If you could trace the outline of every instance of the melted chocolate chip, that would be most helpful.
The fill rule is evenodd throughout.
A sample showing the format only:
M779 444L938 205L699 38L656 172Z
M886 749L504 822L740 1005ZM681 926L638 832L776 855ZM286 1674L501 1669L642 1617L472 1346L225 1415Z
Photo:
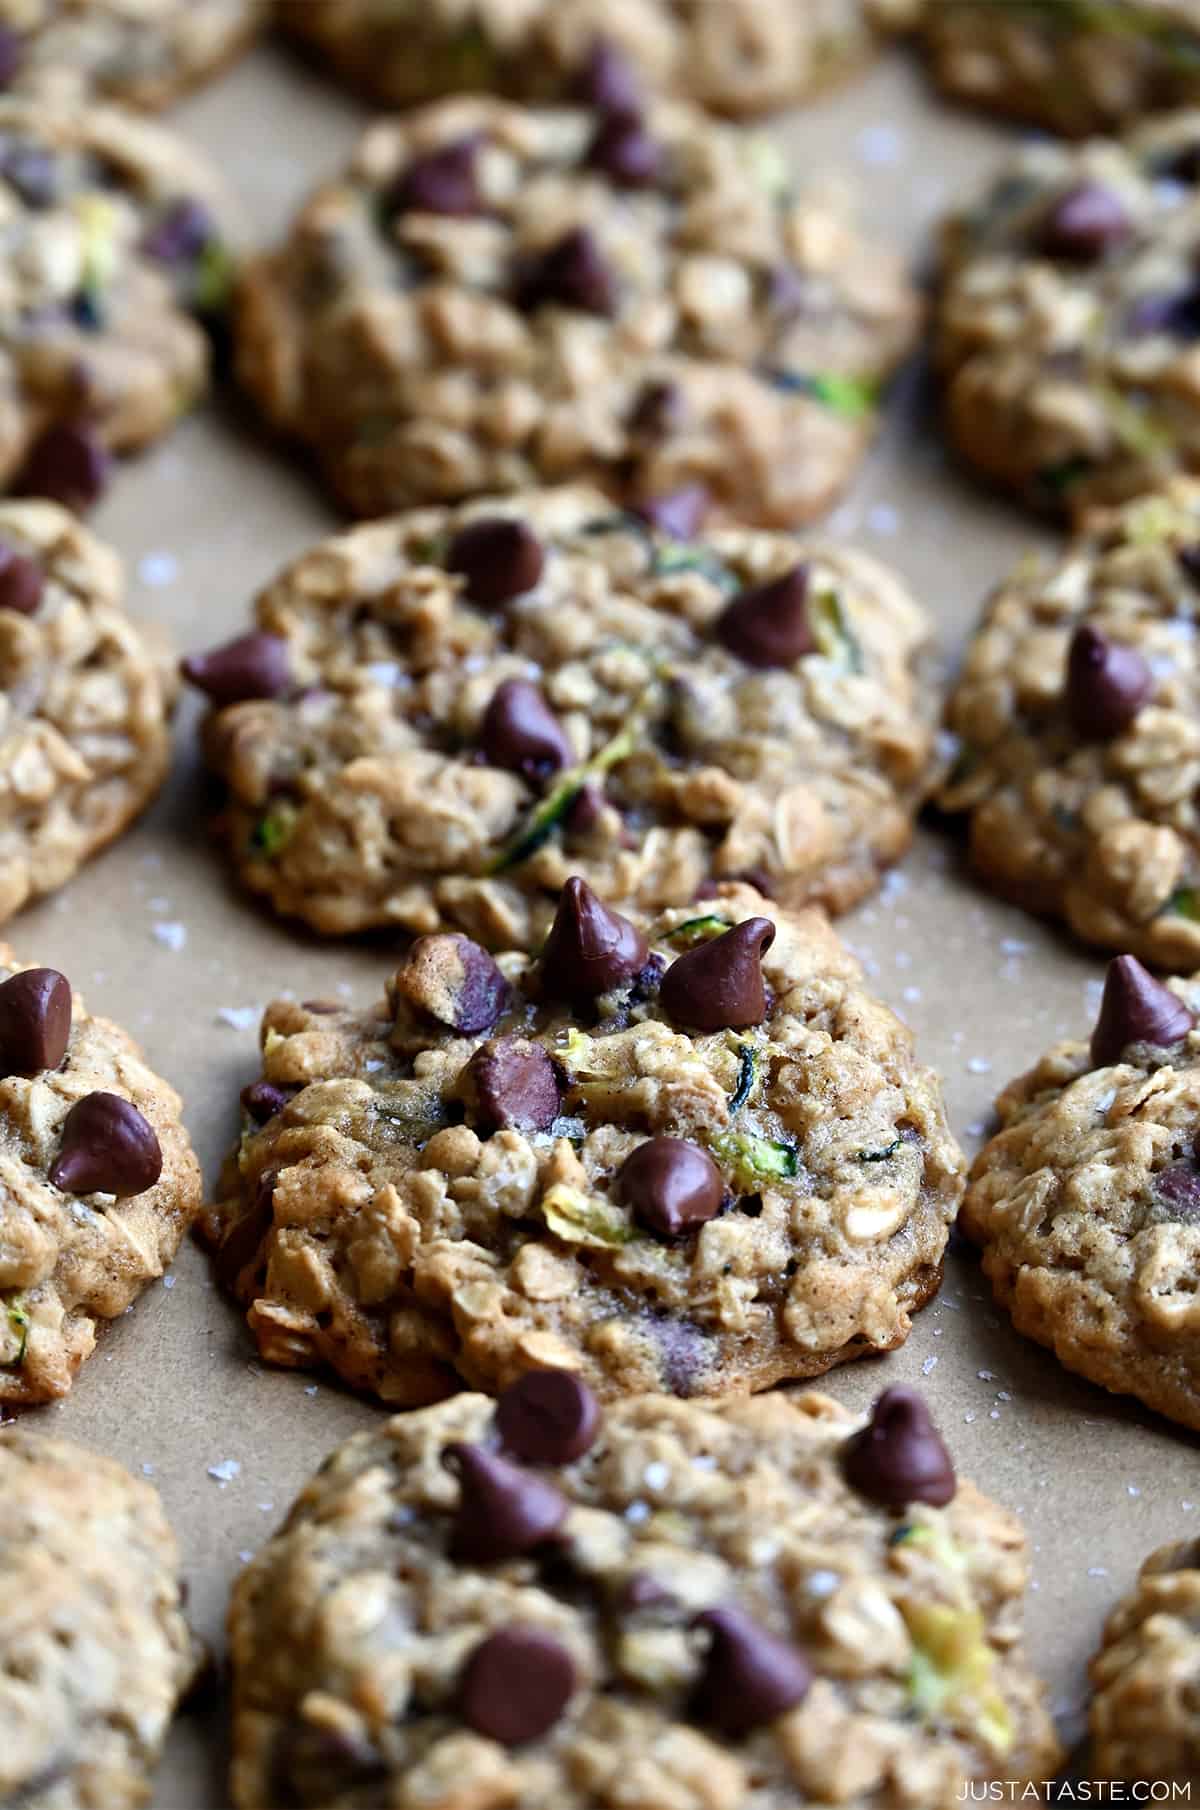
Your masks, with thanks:
M779 578L744 591L729 603L716 624L715 635L726 648L751 666L764 669L787 666L815 650L808 609L808 568L801 563Z
M518 280L518 299L521 307L529 311L544 305L556 305L603 317L612 317L617 311L617 283L615 275L593 233L585 226L570 230L531 261Z
M576 84L576 99L604 113L620 116L636 116L641 112L643 101L642 87L633 63L626 54L609 40L599 38L593 42Z
M553 1636L541 1629L512 1626L491 1635L475 1648L467 1662L458 1686L458 1709L463 1721L474 1731L507 1747L517 1746L543 1736L559 1721L576 1688L576 1671L569 1653Z
M1135 649L1115 643L1086 623L1076 630L1069 648L1065 694L1068 713L1077 732L1088 739L1107 740L1117 737L1129 727L1153 692L1154 680L1148 664Z
M902 1508L916 1501L940 1508L952 1500L958 1488L952 1462L931 1418L923 1397L912 1389L897 1386L884 1391L876 1401L869 1424L850 1438L843 1447L843 1468L848 1483L860 1495L888 1507Z
M62 1129L59 1153L50 1165L49 1178L53 1186L77 1196L103 1192L123 1199L142 1193L157 1183L164 1163L155 1130L131 1102L108 1092L97 1091L80 1098L68 1113Z
M17 494L48 498L77 513L84 513L99 501L107 488L111 466L110 455L93 429L85 423L59 423L46 429L31 447L14 485Z
M465 578L464 594L469 601L483 608L498 608L533 589L541 579L545 563L545 548L525 523L510 517L480 517L468 523L453 536L446 557L446 569Z
M538 784L572 764L574 756L570 742L540 689L525 679L504 680L493 695L484 714L480 730L480 746L490 765L520 774L531 784Z
M634 1612L676 1606L677 1599L672 1592L649 1573L637 1572L630 1577L622 1590L620 1599L622 1608L629 1612Z
M602 788L594 782L589 782L580 791L566 813L565 822L567 829L574 834L585 836L595 829L605 805L605 795Z
M1176 994L1156 980L1134 956L1126 955L1115 959L1108 966L1101 1004L1090 1047L1094 1069L1118 1063L1128 1046L1142 1043L1165 1048L1180 1042L1194 1026L1195 1017Z
M240 1103L252 1120L259 1125L265 1124L279 1113L300 1089L297 1085L272 1083L260 1078L243 1089L240 1095Z
M525 1555L554 1538L569 1513L569 1502L552 1484L482 1447L458 1442L445 1449L444 1460L460 1479L460 1496L451 1545L456 1556L471 1563L488 1563Z
M289 648L286 639L266 632L251 632L206 652L188 656L180 664L185 679L208 696L216 707L222 708L245 701L274 699L287 691L291 682Z
M237 1294L241 1275L252 1264L256 1264L261 1247L274 1227L274 1193L278 1175L273 1170L260 1177L250 1210L232 1223L216 1254L215 1271L219 1284L229 1292Z
M631 506L631 512L656 531L671 538L685 541L693 539L700 529L711 505L711 496L706 486L697 483L685 485L676 491L635 501Z
M391 213L414 211L450 217L469 217L483 211L477 180L476 162L480 144L479 138L473 135L413 160L396 183L389 198Z
M414 943L395 979L396 988L411 1004L437 1022L468 1036L490 1029L507 1008L511 989L493 959L480 945L459 933L421 937Z
M560 1112L561 1103L558 1077L552 1060L540 1045L512 1036L491 1041L476 1051L467 1067L481 1129L492 1130L511 1128L523 1131L542 1131L548 1129Z
M27 616L35 615L44 594L45 582L42 569L33 559L0 542L0 609Z
M40 211L52 207L58 199L60 187L58 160L41 145L19 140L7 141L0 150L0 174L30 209Z
M725 1192L721 1173L707 1152L691 1142L668 1137L655 1137L635 1148L619 1170L616 1185L618 1197L632 1208L637 1219L648 1231L662 1238L677 1238L714 1218L721 1208Z
M708 1611L696 1618L696 1625L710 1633L710 1643L694 1700L693 1711L699 1721L715 1727L734 1740L778 1719L805 1699L815 1678L810 1663L798 1647L773 1635L737 1608L725 1607Z
M573 876L564 886L556 915L541 955L540 974L543 988L548 997L567 1000L592 1000L633 978L645 965L650 950L642 933L626 918L606 907L583 880Z
M565 1466L582 1456L593 1446L601 1425L600 1407L590 1389L574 1374L561 1370L530 1371L504 1391L497 1402L496 1419L498 1430L505 1449L522 1462L544 1466Z
M1038 248L1047 255L1073 262L1088 263L1099 261L1124 244L1132 233L1132 221L1120 197L1112 190L1099 183L1084 181L1059 198L1044 218L1038 237Z
M1195 1158L1177 1161L1156 1174L1153 1179L1153 1189L1156 1199L1176 1223L1200 1226L1200 1169Z
M769 1011L761 964L762 958L775 940L775 926L768 918L756 917L744 921L717 938L680 956L665 972L658 993L662 1008L681 1023L701 1030L749 1028L762 1022Z
M35 968L15 974L0 985L0 1076L32 1076L58 1067L67 1051L72 1021L72 997L70 984L60 972L47 968Z
M629 417L629 429L632 434L647 441L659 442L681 432L686 423L688 411L686 398L680 386L671 382L651 382L644 386L635 401Z
M1131 336L1138 337L1155 333L1166 333L1179 340L1190 341L1200 337L1200 286L1193 285L1174 292L1151 293L1139 297L1126 316L1125 329Z
M212 218L205 205L193 199L186 198L173 202L149 230L142 241L144 251L157 261L170 266L190 264L199 258L214 239L214 227Z
M603 173L617 186L627 188L646 188L655 186L661 178L664 167L663 148L648 130L643 120L635 115L611 113L603 117L587 153L587 164Z

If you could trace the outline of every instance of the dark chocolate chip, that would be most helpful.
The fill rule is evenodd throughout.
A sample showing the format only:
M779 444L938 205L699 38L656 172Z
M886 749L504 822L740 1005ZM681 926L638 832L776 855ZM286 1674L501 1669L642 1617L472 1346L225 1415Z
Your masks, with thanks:
M803 312L808 305L813 286L792 263L785 262L774 265L769 273L767 294L768 304L775 316L792 317Z
M626 1159L618 1173L616 1185L618 1197L632 1208L639 1223L659 1237L675 1238L694 1229L717 1216L726 1192L720 1172L710 1155L692 1142L668 1137L655 1137L637 1147Z
M279 1113L300 1089L297 1085L272 1083L260 1078L243 1089L240 1095L240 1103L249 1116L259 1125L264 1124Z
M1180 549L1176 555L1178 563L1185 574L1192 583L1200 587L1200 542Z
M0 542L0 609L28 616L35 614L43 596L45 583L43 571L35 560Z
M1179 340L1186 341L1200 338L1200 287L1193 285L1173 293L1153 293L1142 296L1132 306L1125 320L1125 331L1135 337L1157 333L1166 333Z
M24 57L24 43L21 34L9 27L0 27L0 89L9 88L19 71Z
M446 569L465 578L464 594L469 601L483 608L499 607L535 588L541 578L545 563L545 547L524 522L511 517L480 517L468 523L453 536L446 557Z
M170 266L192 263L207 249L215 236L212 216L203 204L193 199L184 198L172 202L143 238L142 245L145 252L157 261Z
M153 1127L130 1101L102 1090L81 1097L68 1112L62 1128L59 1152L50 1167L49 1178L53 1186L76 1195L107 1193L122 1199L142 1193L157 1183L163 1167L161 1147Z
M486 1638L475 1648L467 1662L458 1686L458 1712L472 1730L507 1747L517 1746L543 1736L559 1721L576 1688L576 1671L569 1653L551 1634L539 1628L510 1626Z
M715 1342L692 1321L656 1316L648 1320L648 1332L659 1352L664 1385L669 1393L681 1399L689 1399L696 1395L713 1375L719 1360L719 1353Z
M85 423L59 423L46 429L31 447L14 485L17 494L48 498L77 513L86 512L100 500L107 487L111 466L111 456L93 429Z
M477 183L476 159L480 146L479 138L473 135L413 160L401 176L389 196L392 213L412 211L452 217L469 217L482 212L482 202Z
M627 114L608 114L601 121L587 154L587 164L603 173L617 186L627 188L649 188L659 183L664 167L663 147L650 133L641 117Z
M711 503L710 491L702 483L687 484L676 491L634 501L630 510L654 530L674 539L686 541L693 539L703 524Z
M643 968L649 953L647 941L630 920L606 907L583 880L573 876L564 886L554 920L540 958L540 973L543 990L552 998L568 1000L592 1000L633 978Z
M216 1253L215 1271L219 1285L236 1295L241 1274L252 1264L256 1263L261 1247L274 1227L274 1192L278 1176L276 1171L269 1171L261 1177L256 1188L250 1210L234 1221Z
M530 784L538 784L572 764L574 757L570 742L538 686L524 679L505 680L493 695L484 714L480 730L480 744L487 761L493 766L521 774Z
M590 781L579 792L566 813L565 824L570 832L580 835L587 835L596 827L605 804L605 796L601 786Z
M5 144L0 154L0 174L29 208L39 211L49 208L59 199L60 177L58 160L41 145L14 139Z
M641 112L643 104L643 89L633 63L625 53L609 40L599 37L593 42L576 84L576 98L584 104L605 113L621 116L636 116Z
M186 680L209 697L216 707L222 708L246 701L274 699L287 691L291 682L288 642L280 636L256 631L234 639L204 653L190 655L181 662L181 671Z
M663 976L658 997L664 1010L683 1024L702 1030L747 1028L761 1023L769 1011L761 964L763 956L775 940L775 926L768 918L754 917L740 923L712 941L702 944L678 957Z
M787 666L815 649L808 608L808 568L801 563L780 577L744 591L733 599L716 622L715 634L723 645L748 664L762 669Z
M480 1124L484 1130L515 1129L523 1131L547 1130L561 1110L558 1076L552 1061L542 1046L517 1037L505 1037L488 1042L473 1054L468 1069Z
M59 1067L67 1050L72 1021L72 996L70 984L60 972L44 967L19 972L0 984L0 1075L29 1077Z
M1125 243L1132 233L1132 221L1120 197L1110 189L1097 182L1083 182L1058 199L1043 220L1038 236L1038 248L1047 255L1074 262L1089 263L1102 259Z
M951 1459L934 1425L923 1397L915 1390L899 1386L884 1391L875 1402L868 1425L845 1442L842 1458L844 1473L850 1486L860 1495L888 1507L901 1508L916 1501L940 1508L952 1500L958 1487Z
M565 1370L541 1370L527 1373L503 1392L497 1401L496 1418L498 1430L505 1449L522 1462L544 1466L564 1466L584 1455L594 1443L601 1425L600 1407L590 1389L576 1376Z
M1200 1168L1194 1158L1177 1161L1153 1176L1153 1189L1156 1198L1175 1222L1200 1226Z
M1146 661L1136 649L1116 643L1086 623L1078 628L1072 638L1068 655L1065 697L1068 713L1076 731L1087 739L1106 740L1119 736L1135 719L1154 689L1154 677Z
M1091 1058L1094 1069L1117 1064L1128 1046L1142 1043L1165 1048L1180 1042L1192 1028L1196 1018L1177 995L1153 977L1135 957L1126 954L1111 961L1108 968L1098 1017L1091 1039Z
M460 1480L460 1494L452 1540L454 1554L471 1563L487 1563L525 1555L554 1538L570 1511L567 1499L550 1483L480 1446L457 1442L447 1447L443 1459Z
M480 945L458 932L421 937L413 944L395 979L396 990L420 1011L442 1025L466 1035L475 1035L492 1027L506 1009L512 990L492 958Z
M812 1686L815 1673L800 1648L773 1635L739 1609L724 1606L698 1615L695 1625L709 1632L710 1643L694 1698L693 1711L697 1719L736 1740L778 1719L803 1701Z
M678 1602L676 1596L652 1575L645 1572L636 1572L627 1581L621 1593L621 1607L630 1612L673 1606Z
M615 316L618 301L616 277L593 233L586 227L578 227L568 231L529 263L518 279L518 298L522 308L532 310L543 305L556 305L604 317Z
M680 386L671 382L652 382L645 385L636 398L629 417L629 432L640 438L651 441L662 441L680 432L686 424L688 412L686 396Z
M1158 173L1182 183L1194 183L1200 180L1200 141L1194 141L1184 145L1164 159L1158 167Z

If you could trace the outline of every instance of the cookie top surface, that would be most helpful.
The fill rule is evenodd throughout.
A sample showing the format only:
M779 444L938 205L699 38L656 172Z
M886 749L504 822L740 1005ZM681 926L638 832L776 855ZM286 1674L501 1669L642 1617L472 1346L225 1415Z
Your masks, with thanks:
M1039 911L1059 914L1087 941L1162 965L1190 968L1200 962L1200 820L1192 794L1200 774L1200 659L1195 636L1200 610L1200 483L1179 479L1159 493L1116 511L1094 515L1060 560L1026 562L991 597L951 699L947 721L963 744L938 801L948 811L969 813L972 860L997 890Z
M1025 146L1003 167L978 206L951 221L945 237L945 260L935 328L935 355L943 377L948 430L966 456L986 474L1041 508L1071 512L1138 494L1178 470L1200 466L1200 419L1188 380L1200 311L1194 256L1200 237L1200 110L1166 116L1119 141L1096 140L1075 148L1043 141Z
M124 609L124 576L117 556L56 503L0 501L0 919L7 919L29 899L62 885L88 857L121 830L158 790L168 769L170 754L169 716L177 687L165 640L131 620Z
M1093 1695L1090 1708L1091 1764L1095 1776L1115 1779L1200 1780L1200 1708L1196 1704L1195 1681L1200 1675L1200 1543L1192 1541L1158 1549L1144 1563L1137 1585L1109 1618L1101 1647L1090 1667Z
M175 1706L197 1673L199 1657L182 1612L177 1549L156 1491L105 1456L14 1426L0 1428L0 1723L0 1794L5 1802L49 1810L80 1810L101 1804L114 1810L144 1804Z
M858 968L817 913L790 918L744 887L664 914L642 933L572 881L541 959L502 955L498 965L460 935L418 940L390 984L388 1001L368 1012L277 1002L263 1020L263 1079L245 1095L247 1129L204 1226L266 1357L294 1365L330 1364L352 1384L399 1405L435 1399L462 1378L491 1390L537 1365L576 1370L606 1396L655 1387L686 1397L758 1388L904 1342L911 1314L935 1291L962 1168L934 1076L914 1063L909 1032L861 987Z
M45 968L26 969L0 944L0 1303L0 1402L39 1402L64 1395L95 1344L97 1321L117 1318L169 1264L200 1205L200 1170L180 1118L181 1103L169 1085L149 1070L128 1034L106 1020L92 1017L61 974Z
M840 546L731 529L685 543L653 531L591 492L570 489L455 511L426 511L360 528L307 553L259 596L255 639L188 668L220 705L205 725L207 759L229 788L224 827L241 875L277 907L333 934L394 923L416 932L458 926L495 947L533 947L569 874L583 874L609 901L629 900L652 909L691 896L715 880L751 873L786 904L846 907L877 884L880 871L907 848L914 814L933 783L935 742L929 622L897 578L868 557Z
M279 428L311 446L346 504L358 515L568 480L595 482L624 496L656 496L703 483L725 517L788 528L825 508L869 440L877 385L914 341L920 306L898 259L857 234L828 199L798 193L776 147L685 106L653 102L643 115L584 108L532 111L490 99L464 97L375 125L343 173L308 198L280 250L249 265L238 298L238 363L245 384ZM655 398L669 384L672 406L663 412Z
M141 107L158 108L209 76L230 59L266 17L269 0L0 0L0 86L7 90L35 94L47 100L75 102L101 96Z
M940 1501L883 1508L849 1485L842 1468L862 1426L826 1397L810 1393L704 1407L647 1396L607 1409L585 1455L561 1465L531 1464L500 1450L494 1404L474 1394L392 1421L341 1446L303 1492L284 1527L237 1579L230 1627L235 1681L234 1802L347 1806L393 1790L404 1804L515 1803L531 1809L612 1810L625 1803L779 1810L802 1803L950 1810L968 1778L1024 1778L1056 1762L1054 1737L1020 1644L1025 1542L1018 1521L944 1469Z
M1065 1366L1115 1392L1136 1395L1154 1410L1200 1429L1200 1315L1194 1282L1200 1251L1200 1177L1194 1140L1200 1115L1200 977L1160 984L1131 956L1110 963L1103 1005L1091 1043L1063 1041L1005 1090L996 1105L1001 1127L975 1160L961 1217L962 1229L983 1248L983 1268L1020 1331L1052 1347Z
M281 0L279 11L284 24L321 50L345 75L383 101L404 106L478 88L527 100L570 101L587 81L600 45L629 59L640 83L731 114L754 114L785 106L830 82L870 52L872 42L864 0L789 0L766 7L758 0L533 0L432 0L417 16L404 18L370 0Z

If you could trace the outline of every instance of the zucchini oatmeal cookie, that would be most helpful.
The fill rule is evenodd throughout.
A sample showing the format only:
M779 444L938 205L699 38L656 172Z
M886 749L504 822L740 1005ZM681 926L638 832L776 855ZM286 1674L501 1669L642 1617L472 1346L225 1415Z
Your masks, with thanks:
M859 236L831 200L799 192L775 147L680 104L654 103L643 113L617 112L603 96L584 107L534 112L486 98L459 98L374 126L342 175L319 188L303 206L281 250L250 262L240 286L237 325L239 374L271 424L309 448L348 509L359 515L582 479L636 500L702 484L725 517L788 528L823 511L845 485L871 440L878 386L914 343L921 308L899 258Z
M399 1406L430 1402L465 1381L494 1391L536 1366L576 1371L606 1397L653 1387L686 1397L756 1390L904 1343L912 1315L934 1294L962 1184L962 1157L947 1128L937 1078L915 1063L910 1032L861 986L861 972L819 913L785 916L744 886L666 914L643 932L572 879L540 958L487 952L458 933L418 939L373 1010L276 1002L263 1019L263 1076L243 1093L244 1131L201 1226L267 1360L300 1367L326 1363L352 1385Z
M105 487L109 453L137 450L162 435L207 388L210 354L202 320L224 305L232 263L225 236L228 213L218 180L198 154L159 126L108 107L67 108L27 98L0 98L0 486L49 496L80 510L95 502Z
M1091 1662L1090 1674L1094 1692L1090 1710L1090 1774L1103 1778L1184 1781L1200 1786L1200 1543L1195 1540L1159 1549L1142 1566L1137 1586L1109 1617L1100 1650Z
M599 65L622 101L639 100L639 82L732 115L751 115L786 106L844 75L873 52L869 0L408 0L381 8L376 0L276 0L280 19L355 85L386 104L404 107L458 93L479 90L527 101L560 102L574 98ZM609 72L627 58L619 89Z
M156 1490L104 1455L10 1425L0 1429L0 1727L0 1802L28 1810L121 1810L147 1803L173 1713L199 1673L202 1655L185 1622L177 1545Z
M1195 798L1200 776L1200 484L1181 478L1158 494L1115 511L1094 513L1061 559L1025 562L992 596L950 703L947 722L963 744L938 801L943 810L968 814L971 862L996 892L1032 909L1062 918L1086 941L1174 968L1200 967L1200 821Z
M84 101L99 96L150 109L162 107L216 73L242 50L266 18L269 0L0 0L0 87L59 101Z
M1120 142L1097 140L1074 148L1041 141L1026 145L1007 163L977 207L951 220L946 230L934 352L943 387L946 427L959 450L981 473L1038 508L1063 514L1136 495L1178 471L1200 469L1200 287L1195 265L1200 241L1200 110L1156 120Z
M420 933L452 925L495 947L534 947L568 874L581 873L607 898L657 909L718 880L748 875L790 907L817 901L838 911L852 905L908 847L914 815L935 781L935 708L929 621L897 579L867 556L841 547L746 531L717 532L682 543L590 492L569 489L453 511L427 511L359 528L306 553L260 595L253 633L184 665L215 706L203 730L207 762L228 788L221 828L243 880L280 910L336 935L390 923Z
M962 1230L982 1248L983 1269L1018 1330L1052 1349L1066 1367L1115 1393L1132 1394L1162 1414L1200 1430L1200 1166L1196 1130L1200 1117L1200 976L1160 984L1130 955L1110 963L1098 1020L1090 1042L1063 1041L1003 1092L996 1104L1001 1128L975 1159L961 1218Z
M575 1378L531 1373L496 1402L467 1394L355 1436L334 1452L303 1491L281 1530L236 1579L230 1622L234 1683L233 1803L243 1810L280 1802L329 1810L376 1802L407 1810L520 1807L524 1810L818 1810L952 1810L973 1783L1004 1778L1012 1787L1053 1774L1060 1752L1022 1641L1027 1548L1019 1520L957 1477L920 1395L889 1389L866 1422L817 1393L702 1406L647 1395L602 1410Z

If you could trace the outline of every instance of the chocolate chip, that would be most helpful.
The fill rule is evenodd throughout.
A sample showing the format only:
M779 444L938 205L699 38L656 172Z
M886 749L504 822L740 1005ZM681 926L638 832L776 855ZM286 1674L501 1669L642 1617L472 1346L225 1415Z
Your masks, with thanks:
M203 653L190 655L181 662L181 671L186 680L209 697L216 707L222 708L246 701L272 699L286 692L291 682L288 642L283 637L264 632L251 632Z
M479 1122L486 1131L511 1128L523 1131L542 1131L548 1129L558 1115L561 1107L558 1077L553 1063L542 1046L517 1037L505 1037L488 1042L474 1053L467 1068Z
M1101 1003L1090 1046L1092 1066L1096 1068L1117 1064L1128 1046L1142 1043L1166 1048L1181 1041L1195 1025L1195 1016L1177 995L1154 978L1134 956L1126 955L1114 959L1108 966Z
M637 1147L626 1159L618 1173L616 1186L618 1197L632 1208L638 1222L659 1237L675 1238L711 1220L719 1212L725 1192L721 1173L707 1152L691 1142L668 1137L655 1137Z
M686 397L680 385L670 382L651 382L644 386L635 400L628 422L630 432L637 437L656 442L664 440L680 432L686 423L688 411Z
M598 784L589 782L581 789L568 809L564 822L568 830L579 835L587 835L596 827L605 804L605 794Z
M59 1067L67 1050L72 1021L72 997L70 985L60 972L47 968L35 968L13 975L0 985L0 1075L29 1077Z
M932 1421L923 1397L915 1390L898 1386L885 1390L875 1402L869 1424L845 1443L842 1459L846 1480L859 1495L888 1507L901 1508L916 1501L940 1508L953 1499L957 1486L952 1461Z
M1200 542L1180 549L1176 556L1178 564L1192 583L1200 588Z
M663 148L648 130L643 120L635 115L611 113L602 119L587 153L587 165L607 175L616 186L627 188L646 188L655 186L661 178L664 167Z
M395 987L411 1004L437 1022L468 1036L490 1029L506 1009L512 990L492 958L481 946L462 934L453 933L421 937L414 943L395 979Z
M24 44L21 34L9 27L0 27L0 89L6 89L11 85L19 71L24 57Z
M769 919L753 916L722 935L683 954L667 969L660 986L660 1001L664 1010L683 1024L702 1030L747 1028L759 1024L767 1015L768 1005L761 965L762 957L775 941L775 926Z
M1153 1177L1154 1196L1176 1223L1200 1225L1200 1168L1194 1158L1173 1163Z
M153 1128L130 1101L102 1090L84 1096L72 1106L63 1124L59 1151L48 1172L52 1185L70 1194L107 1193L122 1199L142 1193L157 1183L163 1167L161 1147Z
M620 116L635 116L641 112L643 104L642 86L634 66L626 54L609 40L598 38L592 44L576 85L576 99L602 112Z
M618 301L616 277L593 233L585 226L570 230L533 259L518 277L518 300L523 309L532 310L543 305L557 305L604 317L615 316Z
M698 1615L694 1624L710 1633L710 1643L693 1701L693 1712L699 1721L715 1727L736 1740L774 1721L805 1700L815 1677L810 1663L798 1647L773 1635L736 1607L722 1607Z
M1159 164L1157 173L1183 183L1194 183L1200 180L1200 141L1193 141L1176 150Z
M808 568L801 563L780 577L741 592L728 605L716 622L715 635L726 648L751 666L764 669L791 665L795 660L815 650L808 609Z
M675 491L635 501L631 506L631 512L657 532L674 539L686 541L693 539L701 527L710 507L711 496L706 486L696 483L686 485Z
M15 481L13 490L22 495L48 498L77 513L86 512L100 500L107 488L111 467L110 455L93 429L84 423L59 423L46 429L33 444Z
M1083 182L1058 199L1043 219L1038 236L1038 248L1048 255L1074 262L1087 263L1098 261L1125 243L1132 231L1131 219L1120 197L1110 189L1099 183Z
M620 1599L622 1608L630 1612L673 1606L678 1602L676 1596L654 1577L647 1572L637 1572L630 1577L622 1590Z
M234 1221L220 1245L215 1257L215 1272L220 1286L236 1296L241 1275L252 1264L256 1264L261 1247L274 1227L274 1192L279 1173L269 1170L258 1182L250 1210Z
M550 998L570 1000L592 1000L633 978L645 965L649 952L645 938L630 920L606 907L583 880L573 876L564 886L554 921L541 954L540 973L543 989Z
M0 174L29 208L38 211L50 208L58 199L60 186L58 160L42 146L20 140L6 142L0 152Z
M1166 333L1177 339L1185 341L1200 338L1200 286L1193 285L1173 293L1151 293L1138 298L1129 311L1125 323L1125 331L1134 337L1156 333Z
M481 1446L458 1442L447 1447L443 1459L460 1479L460 1496L451 1544L456 1557L475 1563L498 1561L527 1554L554 1538L569 1513L568 1501L553 1485Z
M45 581L42 569L33 559L0 542L0 609L28 616L35 614L43 597Z
M168 266L192 263L207 249L214 237L214 224L208 209L200 202L188 197L172 202L143 238L142 246L147 255Z
M468 217L482 212L482 202L477 183L476 161L481 141L473 135L413 160L401 175L389 198L392 213L415 211L451 217Z
M467 1662L458 1686L458 1711L465 1723L476 1732L509 1748L534 1740L546 1734L560 1719L576 1688L576 1671L570 1655L552 1635L538 1628L511 1626L486 1638L475 1648Z
M279 1113L300 1089L297 1085L272 1083L260 1078L243 1089L240 1095L240 1103L251 1118L259 1125L264 1124Z
M541 578L545 563L545 547L523 521L507 517L480 517L468 523L453 536L446 557L446 569L465 578L464 594L469 601L483 608L499 607L535 588Z
M497 1401L496 1423L504 1447L523 1462L545 1466L563 1466L581 1457L592 1447L600 1429L601 1417L599 1406L590 1389L576 1376L565 1370L541 1370L527 1373L503 1392Z
M769 307L775 315L782 317L793 317L805 311L812 293L812 283L791 262L783 262L773 266L768 277L767 299Z
M1065 697L1068 713L1077 732L1088 739L1107 740L1119 736L1135 719L1154 689L1154 679L1148 664L1136 649L1116 643L1086 623L1078 628L1072 638L1068 655Z
M540 689L528 680L510 679L500 684L486 708L480 730L480 745L490 765L521 774L530 784L537 784L574 763L572 746Z
M713 1375L719 1356L715 1342L692 1321L655 1316L649 1320L648 1331L659 1353L664 1384L669 1393L682 1399L689 1399L700 1392L703 1384Z

